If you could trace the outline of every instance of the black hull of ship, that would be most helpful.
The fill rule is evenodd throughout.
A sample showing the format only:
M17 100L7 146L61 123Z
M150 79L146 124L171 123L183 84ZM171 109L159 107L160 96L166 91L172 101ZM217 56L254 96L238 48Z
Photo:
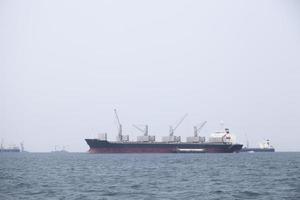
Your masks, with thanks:
M262 148L243 148L242 147L241 152L275 152L275 149L273 148L264 148L266 149Z
M155 142L151 143L133 142L112 142L94 139L85 139L90 148L88 153L230 153L239 152L242 148L243 145L239 144L215 143L183 143L185 142L177 143L173 143Z
M0 153L19 153L20 151L20 149L0 149Z

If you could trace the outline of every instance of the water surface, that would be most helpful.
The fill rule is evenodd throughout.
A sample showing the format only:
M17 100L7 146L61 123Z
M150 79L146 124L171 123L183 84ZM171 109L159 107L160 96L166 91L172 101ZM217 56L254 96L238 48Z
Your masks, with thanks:
M100 199L199 199L290 199L300 199L300 153L266 153L212 154L103 154L69 153L64 154L48 153L1 153L0 158L0 199L10 200L21 199Z

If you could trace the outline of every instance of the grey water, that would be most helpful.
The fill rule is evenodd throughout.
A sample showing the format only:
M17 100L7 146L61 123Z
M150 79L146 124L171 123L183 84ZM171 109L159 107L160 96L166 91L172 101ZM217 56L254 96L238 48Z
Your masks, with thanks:
M261 153L213 154L107 154L65 153L1 153L0 158L0 200L31 199L138 199L203 199L207 200L220 199L300 199L300 153Z

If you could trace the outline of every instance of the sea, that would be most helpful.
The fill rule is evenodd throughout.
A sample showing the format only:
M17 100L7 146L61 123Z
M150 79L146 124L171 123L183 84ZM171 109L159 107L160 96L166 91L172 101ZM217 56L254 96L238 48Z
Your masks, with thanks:
M300 200L300 153L283 153L244 153L222 154L99 154L77 153L0 153L0 200L53 200L62 199L81 200L104 200L143 199L147 200L160 199L199 199L204 200L231 199L277 199Z

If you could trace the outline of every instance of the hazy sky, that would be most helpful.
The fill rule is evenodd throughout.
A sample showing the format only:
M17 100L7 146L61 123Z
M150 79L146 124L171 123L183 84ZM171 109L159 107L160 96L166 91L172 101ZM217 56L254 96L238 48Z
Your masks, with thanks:
M219 128L220 119L236 135L238 141L245 144L247 135L251 146L255 146L264 139L269 139L278 151L300 150L300 1L267 1L261 0L237 1L190 1L186 0L116 1L61 1L20 1L0 0L0 137L8 144L18 144L23 140L27 151L52 151L55 145L66 146L69 151L85 151L89 149L83 138L95 138L99 132L107 132L110 139L114 140L118 134L113 109L117 108L125 132L135 139L140 133L133 128L132 124L149 124L151 134L155 134L159 139L168 133L168 126L175 123L186 113L190 114L174 134L184 137L194 134L192 126L204 120L209 121L201 133L206 137Z

